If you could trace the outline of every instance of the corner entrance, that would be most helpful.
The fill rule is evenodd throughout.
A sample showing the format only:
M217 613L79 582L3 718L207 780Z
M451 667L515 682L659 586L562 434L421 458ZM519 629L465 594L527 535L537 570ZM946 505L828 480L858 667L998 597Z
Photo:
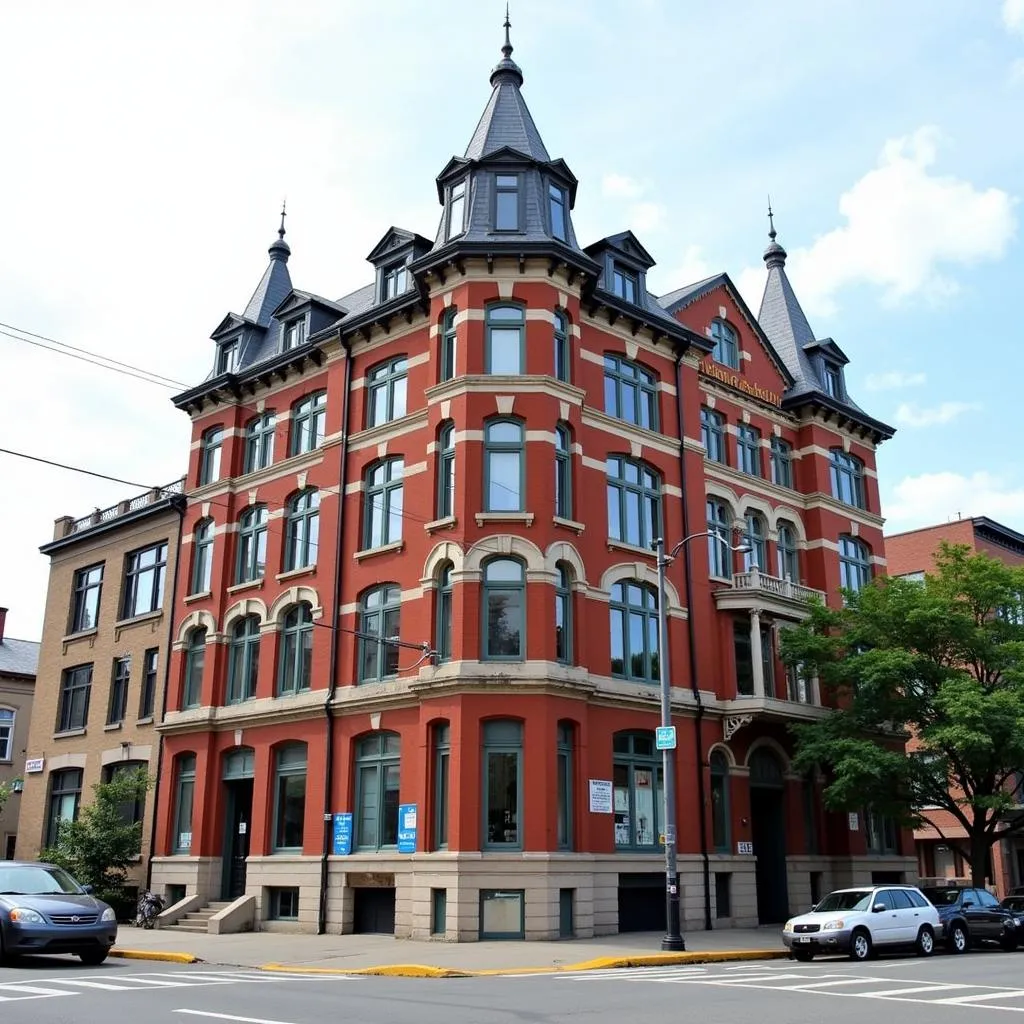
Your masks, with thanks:
M779 924L788 917L788 896L784 799L785 785L782 764L773 752L761 747L750 758L751 832L756 865L757 910L760 924Z
M222 867L222 899L235 900L246 893L246 866L249 853L253 798L254 752L251 748L237 748L225 755L223 775L225 822Z

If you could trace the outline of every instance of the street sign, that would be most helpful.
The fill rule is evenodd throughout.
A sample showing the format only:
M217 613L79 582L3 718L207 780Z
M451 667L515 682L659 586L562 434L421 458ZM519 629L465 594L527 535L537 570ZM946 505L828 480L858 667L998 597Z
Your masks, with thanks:
M416 852L417 838L417 804L405 804L399 806L399 825L397 843L399 853L412 854Z
M662 726L656 728L656 750L675 750L677 745L675 726Z
M351 812L335 813L333 817L333 836L332 851L335 856L346 856L351 853L352 841L353 816Z

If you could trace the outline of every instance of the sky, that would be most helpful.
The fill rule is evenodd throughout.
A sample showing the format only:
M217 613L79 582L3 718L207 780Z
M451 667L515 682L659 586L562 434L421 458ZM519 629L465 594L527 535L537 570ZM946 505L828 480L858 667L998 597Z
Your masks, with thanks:
M729 0L513 0L511 13L514 57L525 73L524 94L552 157L564 157L580 181L573 221L583 244L631 227L658 262L648 281L659 294L725 269L756 312L762 291L769 193L792 280L817 336L832 336L849 355L848 390L869 413L898 429L877 456L887 532L981 514L1024 532L1024 472L1016 447L1024 337L1018 317L1024 270L1020 225L1024 159L1024 0ZM434 179L452 155L462 154L489 96L488 72L500 57L504 4L498 0L368 3L351 0L182 0L166 6L98 0L39 0L7 8L0 43L3 151L0 161L0 332L40 335L192 385L213 367L212 332L226 313L242 311L266 265L285 196L293 283L302 289L337 298L372 280L365 257L392 224L433 237L440 215ZM174 391L0 335L0 447L122 478L117 484L0 453L0 606L8 606L7 635L33 640L42 632L48 560L38 552L59 516L78 517L184 474L190 423L169 401Z

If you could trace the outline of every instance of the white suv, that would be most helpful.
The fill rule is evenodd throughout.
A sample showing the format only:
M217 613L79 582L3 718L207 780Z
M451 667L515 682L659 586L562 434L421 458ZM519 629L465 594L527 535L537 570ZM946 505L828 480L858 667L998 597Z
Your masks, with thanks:
M936 935L942 933L938 911L916 887L903 885L861 886L839 890L828 895L808 913L788 920L783 927L782 940L798 961L811 961L816 954L848 953L851 959L859 961L868 960L876 947L913 947L920 956L930 956L934 951Z

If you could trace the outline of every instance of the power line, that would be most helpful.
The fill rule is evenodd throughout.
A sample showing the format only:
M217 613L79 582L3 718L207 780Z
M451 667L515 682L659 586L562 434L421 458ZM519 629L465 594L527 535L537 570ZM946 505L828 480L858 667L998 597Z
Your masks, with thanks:
M57 468L90 476L105 480L122 484L143 490L162 489L115 477L90 470L53 461L25 453L4 448L0 448L0 453L22 458L51 466Z

